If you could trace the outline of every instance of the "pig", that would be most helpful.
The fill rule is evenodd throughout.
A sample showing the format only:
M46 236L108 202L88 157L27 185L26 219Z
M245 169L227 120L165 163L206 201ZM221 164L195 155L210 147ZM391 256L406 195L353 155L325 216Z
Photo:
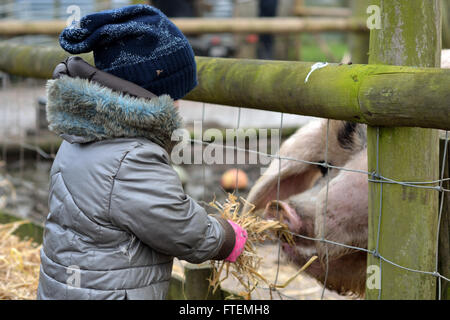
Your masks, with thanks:
M311 122L299 130L281 145L279 152L280 158L306 160L307 162L274 159L264 174L258 180L250 191L247 200L255 206L254 212L261 212L266 219L280 219L286 223L292 233L316 239L325 239L357 247L367 248L368 183L366 174L326 168L323 164L350 169L367 171L366 132L366 125L340 121L323 119ZM364 295L367 254L363 251L353 250L342 246L311 240L295 236L295 247L282 242L282 249L297 265L302 266L314 255L320 257L305 271L329 288L341 294ZM328 132L328 154L325 153L327 130ZM329 181L327 202L327 181Z
M255 212L261 212L266 219L280 219L286 223L292 233L315 239L320 241L311 240L295 236L295 247L282 242L282 249L297 265L302 266L314 255L320 257L305 271L330 289L342 294L364 295L366 272L366 252L330 243L325 243L319 239L325 239L342 244L367 249L368 233L368 185L367 166L367 154L366 125L334 120L323 119L312 122L300 129L281 145L279 152L281 158L304 160L308 162L274 159L267 170L257 181L250 191L247 200L255 206ZM450 50L442 50L441 68L450 68ZM361 172L347 171L327 168L323 163ZM328 131L328 151L326 154L327 141ZM249 205L243 210L251 209Z

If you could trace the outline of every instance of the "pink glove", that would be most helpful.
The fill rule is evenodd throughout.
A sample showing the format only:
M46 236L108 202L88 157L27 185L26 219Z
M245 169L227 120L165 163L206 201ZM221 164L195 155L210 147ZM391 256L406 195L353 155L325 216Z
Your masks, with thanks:
M236 236L235 245L231 253L225 260L225 261L232 262L236 262L237 259L244 249L245 244L247 240L248 234L247 236L247 231L240 226L230 220L228 220L228 221L233 228Z

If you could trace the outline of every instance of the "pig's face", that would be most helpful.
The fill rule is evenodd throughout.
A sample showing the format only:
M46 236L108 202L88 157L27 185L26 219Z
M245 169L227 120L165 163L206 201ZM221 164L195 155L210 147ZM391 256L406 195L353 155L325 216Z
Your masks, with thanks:
M286 243L282 243L283 251L301 267L315 254L320 258L305 271L323 283L328 265L328 277L326 281L326 287L342 293L352 292L362 296L365 290L366 252L348 249L342 246L321 242L322 238L335 242L367 249L368 215L368 180L365 174L331 169L328 173L323 167L302 162L274 159L266 172L256 183L251 190L247 200L255 205L256 212L262 212L267 219L282 219L293 233L320 240L315 241L295 236L295 246L291 246ZM334 166L367 171L367 156L365 126L347 122L330 120L328 130L328 154L325 156L327 129L327 119L312 122L299 130L282 145L279 153L281 157L320 163L326 160ZM450 50L443 50L442 55L442 68L450 68ZM329 182L328 193L326 186L327 178ZM278 179L280 183L278 190Z
M281 166L276 159L271 164L265 174L257 182L250 192L248 199L267 219L280 219L286 223L292 233L314 239L325 239L354 246L367 248L367 175L333 169L328 171L319 166L301 162L282 160ZM280 150L280 156L320 163L327 159L331 165L366 171L365 126L338 121L329 121L328 153L325 157L327 120L320 120L301 129L283 144ZM301 267L313 256L317 254L320 258L305 271L323 283L325 279L328 258L328 277L326 281L326 287L341 293L351 292L360 295L364 294L366 256L364 252L349 250L344 247L295 236L295 247L283 242L282 247L287 256ZM278 169L280 173L280 186L278 190ZM329 181L327 197L327 181Z
M281 160L275 158L264 173L258 180L250 191L248 199L255 207L255 211L264 208L269 201L276 199L282 200L301 193L312 188L326 173L334 177L339 173L334 170L327 171L323 166L315 165L300 161L287 160L282 158L308 161L318 163L325 163L325 159L330 164L336 166L343 166L357 153L366 147L366 134L364 126L347 122L331 120L329 124L328 143L328 151L326 155L327 135L327 120L320 120L312 122L300 129L282 144L279 153ZM278 180L280 180L280 187L278 191Z
M330 180L328 188L328 200L325 214L326 186L326 177L322 178L314 187L297 195L292 196L284 201L272 201L268 203L264 211L264 216L268 219L281 219L293 233L315 239L325 239L358 247L367 248L367 215L368 211L367 202L367 176L357 173L342 171ZM307 273L324 283L327 266L327 250L328 252L328 277L326 281L326 287L342 294L350 292L359 295L364 295L365 283L366 253L350 250L343 247L311 240L296 236L294 246L282 242L282 248L287 257L300 266L304 265L312 256L317 255L321 258L307 269ZM347 168L365 170L366 154L364 150L348 162Z
M267 219L283 221L289 228L289 229L293 234L297 234L311 238L315 238L314 229L314 215L311 214L315 212L313 201L309 201L308 199L297 199L293 198L286 201L278 201L274 200L267 204L264 213L264 217ZM285 242L280 243L283 251L289 259L301 267L313 256L317 255L316 242L302 237L294 236L295 247ZM321 272L321 264L316 262L311 265L308 269L308 274L319 275Z

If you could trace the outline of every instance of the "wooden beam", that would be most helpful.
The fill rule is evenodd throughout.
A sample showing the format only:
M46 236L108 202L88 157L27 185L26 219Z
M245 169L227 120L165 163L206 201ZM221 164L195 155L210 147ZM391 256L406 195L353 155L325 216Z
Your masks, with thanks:
M438 192L434 190L389 184L369 183L369 234L368 249L377 251L383 257L401 266L415 270L431 272L436 271L436 251L438 204ZM408 65L418 67L440 67L441 39L440 0L430 0L425 2L421 0L397 1L378 0L371 3L380 6L383 26L379 29L372 29L370 41L370 64ZM368 127L368 170L398 181L433 181L439 179L439 144L437 131L417 128L380 128ZM367 288L366 299L436 299L436 279L433 275L409 271L381 261L381 289ZM394 101L397 95L389 87L389 83L384 83L385 97ZM368 254L368 266L379 266L381 260L374 255ZM406 99L400 103L405 110L411 108ZM433 103L423 102L423 108L433 108ZM383 98L376 103L382 103Z
M343 18L352 16L351 15L351 11L349 8L331 7L317 7L295 6L294 10L294 14L298 16L303 16L310 17L314 16L333 17L339 17Z
M311 73L307 82L305 82L313 64L308 62L268 61L262 60L228 59L196 57L197 64L199 84L185 99L210 103L275 111L358 122L382 126L413 126L446 129L450 129L450 70L435 68L423 68L380 65L346 65L330 64ZM61 49L19 45L5 41L0 43L0 70L15 75L39 78L50 78L54 67L69 55ZM93 58L91 54L82 55L88 62L93 63Z
M224 18L220 19L208 18L175 18L171 20L186 34L221 33L260 33L283 34L305 32L328 32L337 31L341 32L352 31L367 31L365 21L342 18ZM66 27L66 20L60 20L30 21L10 20L0 20L0 35L5 36L32 35L40 34L47 35L59 35L62 30Z

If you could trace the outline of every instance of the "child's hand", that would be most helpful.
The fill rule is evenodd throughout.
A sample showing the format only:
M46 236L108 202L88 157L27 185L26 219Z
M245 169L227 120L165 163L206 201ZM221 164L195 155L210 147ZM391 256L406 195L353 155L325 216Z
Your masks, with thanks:
M247 236L247 231L237 224L230 220L228 220L228 221L233 228L235 232L236 239L235 241L235 245L231 253L225 260L226 261L231 262L235 262L241 253L243 252L245 244L247 240L248 234Z

